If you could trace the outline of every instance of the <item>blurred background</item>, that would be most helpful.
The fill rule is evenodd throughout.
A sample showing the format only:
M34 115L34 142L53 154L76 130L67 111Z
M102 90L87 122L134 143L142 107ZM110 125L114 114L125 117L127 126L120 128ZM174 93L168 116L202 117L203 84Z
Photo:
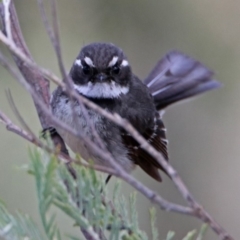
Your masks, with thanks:
M176 168L195 197L218 222L237 239L240 237L240 210L239 206L240 198L240 125L239 121L240 113L239 95L240 91L239 71L240 55L240 13L240 1L228 0L208 0L194 1L190 0L164 1L124 0L120 1L100 0L75 0L67 1L59 0L58 4L62 49L66 68L69 69L74 59L83 45L92 42L101 41L114 43L123 49L128 57L133 69L134 73L143 79L147 75L158 59L171 49L177 49L199 60L214 71L218 80L224 84L223 88L203 95L191 101L171 107L166 112L164 118L168 131L170 157L172 165ZM6 202L9 209L28 213L39 223L36 194L33 179L18 167L28 163L28 150L29 144L0 125L0 198ZM23 33L29 48L36 62L45 67L52 70L60 76L54 53L41 21L36 1L28 0L15 1ZM15 120L6 98L5 89L10 89L21 113L37 135L41 130L38 119L31 99L22 87L1 67L0 74L0 109L4 111ZM157 226L162 240L169 229L177 233L176 239L180 239L189 231L201 226L200 221L183 215L158 210L157 219ZM138 169L133 173L137 178L167 199L183 205L184 201L166 176L162 184L157 183ZM137 206L139 215L140 227L149 233L150 229L148 214L151 203L143 195L138 194ZM58 221L64 231L72 233L73 223L58 213ZM124 184L124 193L127 197L133 189ZM206 239L214 240L218 238L209 230ZM111 188L116 180L114 179L109 186ZM2 45L1 50L7 53ZM78 228L74 233L79 234Z

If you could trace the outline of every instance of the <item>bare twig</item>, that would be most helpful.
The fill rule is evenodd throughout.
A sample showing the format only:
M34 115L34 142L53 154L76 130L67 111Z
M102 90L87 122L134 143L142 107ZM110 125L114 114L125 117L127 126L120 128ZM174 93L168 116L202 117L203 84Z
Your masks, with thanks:
M60 41L59 34L58 20L57 15L56 2L55 0L51 0L50 2L51 6L52 24L52 27L50 24L47 17L44 5L43 0L37 0L41 16L43 23L50 40L52 44L56 54L59 67L62 77L65 80L63 81L67 81L67 84L71 85L70 81L67 80L68 78L63 62L63 58L62 57Z
M12 122L4 113L0 111L0 122L6 126L7 130L8 130L17 134L18 135L31 142L35 142L34 141L30 135L31 134L29 134L25 131L12 123Z
M63 79L67 79L68 78L67 75L63 62L62 54L61 49L59 33L59 28L57 14L56 0L52 0L50 1L51 7L51 11L53 27L54 39L55 39L54 44L57 57L59 66ZM69 84L70 81L67 80Z
M4 17L5 23L6 33L9 38L9 40L13 41L12 40L11 24L10 17L10 13L9 9L11 1L12 0L3 0L4 4L4 13L5 19Z
M43 0L37 0L38 4L38 6L42 20L43 23L46 31L49 37L52 44L53 45L55 45L55 39L53 33L53 31L49 22L47 16L45 9Z
M25 64L25 61L18 57L18 54L14 54L12 51L14 58L15 62L19 69L22 74L29 84L32 85L38 94L37 94L42 100L46 105L49 108L49 101L50 97L49 92L49 82L44 76L34 69ZM17 48L22 56L26 56L30 62L34 63L32 59L31 55L26 45L23 37L14 5L11 1L9 12L10 11L11 30L13 41L14 42L12 45L16 50ZM39 118L43 128L46 129L51 125L42 113L38 105L34 101ZM52 139L55 144L60 147L63 152L67 154L68 152L66 147L61 137L56 133ZM1 19L3 23L3 27L6 28L6 24L4 24L5 19L4 10L4 6L1 2L0 9ZM5 40L8 38L4 36L3 32L0 33Z
M79 165L81 165L88 168L92 168L98 171L114 174L114 170L111 170L113 169L98 165L91 165L87 163L74 159L69 156L63 154L57 149L52 148L48 145L44 144L37 136L24 130L18 126L14 124L8 116L1 111L0 112L0 122L5 125L7 130L14 133L30 142L31 143L43 149L50 154L54 154L55 155L64 163L73 162Z
M71 134L77 137L82 139L85 143L95 151L101 155L102 151L98 148L98 146L93 143L90 139L80 133L75 131L67 125L60 121L55 117L53 116L51 112L45 105L40 98L36 95L35 91L31 85L27 83L23 77L16 71L7 59L3 56L1 52L0 53L0 62L10 73L32 96L35 102L37 103L40 110L44 112L44 113L48 118L50 122L56 126L57 126L64 129L70 133ZM102 157L106 157L105 155ZM113 159L112 162L114 162Z
M13 3L11 2L9 7L10 15L10 23L7 23L3 22L3 27L7 30L5 31L6 37L6 39L13 45L17 48L21 49L22 53L27 56L31 61L32 59L31 55L23 39L22 33L17 29L21 29L20 28L15 8ZM14 54L14 59L17 65L21 70L21 72L26 79L29 79L29 84L33 85L39 95L43 96L43 99L47 106L49 106L49 81L46 80L43 76L39 74L28 66L25 65L23 60L19 58ZM5 19L4 15L5 11L3 11L4 7L4 3L5 2L1 3L1 17L4 22L6 20ZM44 122L44 116L42 116L40 120L42 123L46 124L45 120ZM10 38L7 34L11 33L12 38ZM5 28L9 28L8 30ZM1 34L3 35L2 31Z
M16 106L11 93L10 89L6 90L6 95L11 108L12 108L12 110L15 115L20 122L20 123L23 127L28 133L36 138L33 132L23 118L19 112Z

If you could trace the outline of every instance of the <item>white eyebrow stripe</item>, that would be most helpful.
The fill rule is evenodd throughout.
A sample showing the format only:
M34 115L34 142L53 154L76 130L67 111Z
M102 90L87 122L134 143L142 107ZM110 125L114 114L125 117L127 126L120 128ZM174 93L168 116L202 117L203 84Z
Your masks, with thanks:
M93 63L92 59L88 57L85 57L84 59L87 65L92 66L90 67L95 67L95 65Z
M124 67L129 65L128 61L127 60L123 60L121 64L121 66L123 66Z
M118 57L116 56L114 56L110 62L109 61L108 67L111 67L115 65L118 60Z
M82 67L82 64L80 59L76 59L74 63L74 64L79 66Z

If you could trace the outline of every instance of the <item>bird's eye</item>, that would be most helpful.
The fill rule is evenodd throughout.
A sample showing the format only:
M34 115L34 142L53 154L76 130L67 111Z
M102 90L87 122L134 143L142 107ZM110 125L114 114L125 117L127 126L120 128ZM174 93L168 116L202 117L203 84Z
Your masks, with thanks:
M92 68L90 66L86 65L85 64L82 68L82 70L85 76L86 75L88 76L92 74Z
M111 73L114 75L118 75L120 72L120 67L116 65L112 67Z

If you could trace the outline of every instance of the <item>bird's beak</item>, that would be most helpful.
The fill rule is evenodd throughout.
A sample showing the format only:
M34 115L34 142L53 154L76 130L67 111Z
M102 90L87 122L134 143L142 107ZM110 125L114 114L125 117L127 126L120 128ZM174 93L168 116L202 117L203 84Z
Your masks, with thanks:
M107 80L108 78L108 76L104 73L100 73L96 75L96 80L99 82L103 82Z

